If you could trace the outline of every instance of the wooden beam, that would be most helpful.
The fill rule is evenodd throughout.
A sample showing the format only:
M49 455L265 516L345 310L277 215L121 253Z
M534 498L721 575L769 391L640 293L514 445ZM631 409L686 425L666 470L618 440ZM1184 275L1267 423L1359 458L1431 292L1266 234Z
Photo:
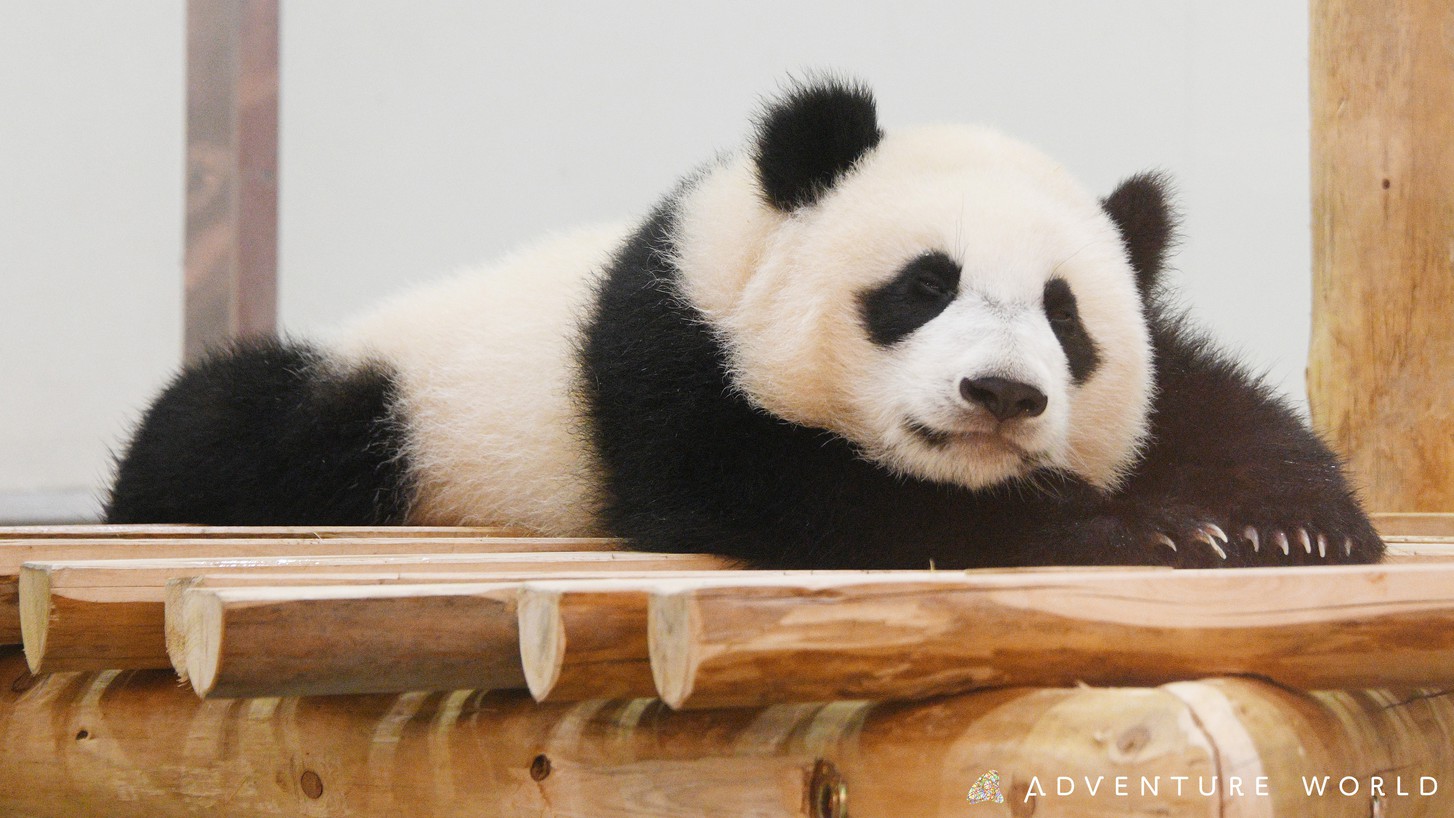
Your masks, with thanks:
M514 689L526 687L519 659L515 598L520 583L489 582L477 584L223 588L190 588L183 593L180 628L184 631L185 673L199 697L228 698L365 693L472 688Z
M1314 423L1346 457L1370 507L1389 512L1454 512L1454 321L1449 320L1454 299L1454 139L1454 73L1449 67L1449 9L1445 0L1314 0L1311 5L1311 62L1313 253L1314 302L1308 388Z
M671 707L755 706L779 702L858 698L915 699L991 686L1158 683L1221 674L1257 674L1297 688L1454 684L1454 563L1435 564L1192 571L1098 571L990 572L928 577L908 573L853 580L787 577L753 582L707 579L654 590L649 605L649 647L656 688Z
M186 539L152 538L133 540L118 538L94 539L20 539L0 542L0 644L20 644L22 639L18 603L18 577L22 563L121 558L184 558L214 556L236 558L366 554L371 555L396 554L587 551L608 551L619 547L619 541L599 538L502 538L402 537L397 539L382 537L316 539L303 537L292 539L245 538L241 539Z
M72 525L0 526L0 542L21 539L85 539L90 540L113 539L293 539L298 538L317 539L383 537L396 539L402 538L446 537L450 538L529 537L529 530L505 526L483 527L352 527L244 526L215 526L172 524L114 525Z
M1454 721L1454 696L1379 692L1301 693L1250 680L1191 682L1159 688L997 690L916 703L833 702L754 709L672 712L652 699L539 705L522 693L467 691L244 701L199 701L163 672L29 675L18 653L0 658L0 812L17 815L99 814L113 818L180 818L199 814L371 818L514 818L525 815L583 818L798 816L970 815L965 793L982 773L997 769L1007 803L985 814L1092 816L1318 815L1322 818L1407 818L1454 813L1454 753L1445 728ZM1372 808L1367 790L1375 774L1392 793L1397 775L1416 793L1424 775L1441 783L1432 797L1388 797ZM1304 795L1303 775L1334 777L1323 795ZM1352 775L1361 788L1358 798L1336 792L1340 776ZM1078 782L1072 795L1055 795L1058 774ZM1155 796L1140 789L1142 776L1160 784ZM1116 796L1116 776L1127 776L1127 796ZM1106 776L1094 796L1084 777ZM1266 776L1266 797L1254 794L1258 775ZM1200 796L1197 785L1219 787L1213 797ZM1240 794L1227 791L1232 775L1239 776Z
M278 61L279 33L277 0L187 0L187 160L184 355L190 360L233 337L273 333L276 327L278 174Z
M22 567L19 584L22 637L33 672L171 667L164 636L165 588L169 579L219 573L232 574L234 584L412 584L487 580L490 576L531 577L578 576L591 573L708 570L726 565L719 559L706 556L593 551L587 552L381 555L245 558L196 558L161 560L117 560L29 563Z

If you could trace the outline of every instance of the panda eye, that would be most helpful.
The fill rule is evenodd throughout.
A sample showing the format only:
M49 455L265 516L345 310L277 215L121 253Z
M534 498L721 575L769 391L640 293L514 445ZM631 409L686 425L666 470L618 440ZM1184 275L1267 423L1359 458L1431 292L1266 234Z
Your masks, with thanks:
M1074 326L1078 318L1076 300L1068 284L1062 279L1057 278L1047 282L1043 295L1043 311L1052 326L1069 329Z
M914 282L914 288L919 294L938 299L949 295L949 291L941 280L931 275L926 274L918 277Z
M959 265L946 255L938 252L930 252L922 255L913 260L905 269L908 292L931 301L940 302L950 300L957 292L960 274Z

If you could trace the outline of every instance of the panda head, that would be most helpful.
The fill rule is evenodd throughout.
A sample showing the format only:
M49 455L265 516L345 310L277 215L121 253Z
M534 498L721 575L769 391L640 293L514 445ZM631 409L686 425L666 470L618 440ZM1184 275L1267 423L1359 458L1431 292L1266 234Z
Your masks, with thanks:
M993 486L1045 467L1070 472L1101 488L1113 488L1134 463L1147 431L1154 376L1146 306L1172 225L1157 178L1133 177L1102 203L1079 187L1060 166L1029 147L984 128L941 126L884 134L878 127L873 97L862 87L830 81L794 88L766 109L748 152L712 169L684 193L678 209L676 253L683 296L702 313L726 350L732 383L751 403L785 420L834 432L852 442L863 456L901 474L973 488Z

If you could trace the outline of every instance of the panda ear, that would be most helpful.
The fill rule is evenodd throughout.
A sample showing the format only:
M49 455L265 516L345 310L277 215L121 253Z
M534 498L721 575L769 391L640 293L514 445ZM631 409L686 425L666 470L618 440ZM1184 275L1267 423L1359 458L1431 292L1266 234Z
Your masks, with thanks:
M754 157L760 186L767 202L779 210L788 212L814 203L864 154L876 146L883 135L877 126L876 105L871 92L865 86L834 80L828 80L796 87L770 106L761 118L757 134Z
M1103 208L1117 226L1136 276L1143 299L1149 298L1157 286L1167 250L1174 242L1176 219L1170 204L1170 182L1163 173L1149 172L1132 176L1121 183L1102 203Z

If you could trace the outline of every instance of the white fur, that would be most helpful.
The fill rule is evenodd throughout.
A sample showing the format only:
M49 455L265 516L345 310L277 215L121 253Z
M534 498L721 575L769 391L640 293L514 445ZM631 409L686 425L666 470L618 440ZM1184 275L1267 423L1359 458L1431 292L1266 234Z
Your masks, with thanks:
M550 536L577 536L598 533L596 469L584 440L583 418L573 392L576 374L573 351L595 278L627 233L626 226L581 231L532 246L501 261L401 295L341 330L329 345L351 362L377 358L398 370L407 441L405 455L418 481L416 502L409 518L412 524L511 524L528 526Z
M979 127L937 127L891 133L814 206L783 215L763 202L745 157L713 170L683 202L681 263L684 295L702 310L730 350L738 387L756 404L780 417L843 434L869 458L903 473L977 488L1010 479L1041 463L1064 467L1103 487L1113 487L1133 462L1145 435L1152 388L1150 344L1133 275L1116 229L1093 198L1052 161L1023 144ZM946 311L900 344L885 350L868 340L859 313L858 295L893 276L913 257L933 249L943 251L962 264L960 296ZM935 448L904 430L906 421L949 432L994 431L993 425L957 397L961 378L1012 376L1038 386L1050 399L1043 416L1000 424L999 434L975 435ZM1102 364L1089 381L1077 387L1039 304L1044 284L1053 274L1067 279L1076 296L1081 317L1101 351Z
M787 216L763 203L748 158L731 159L711 169L686 195L679 212L677 242L683 296L700 310L729 351L737 388L753 402L782 418L843 434L869 458L903 473L976 487L1011 479L1038 463L1070 468L1098 485L1112 486L1130 464L1145 433L1152 378L1149 342L1132 275L1117 233L1096 202L1051 161L1019 143L980 128L931 128L891 135L817 205ZM624 226L575 233L528 248L500 262L403 295L341 330L331 344L344 361L384 360L399 372L407 458L418 481L413 524L520 524L554 536L598 533L598 477L576 393L575 349L595 279L628 232ZM963 265L960 295L942 314L901 343L884 350L867 339L857 297L925 250L944 250ZM1067 279L1104 360L1089 382L1076 387L1039 303L1044 281L1053 274ZM1050 400L1042 417L1003 424L998 433L957 397L962 377L1008 376L1037 386ZM904 429L909 420L943 431L986 432L933 448Z

